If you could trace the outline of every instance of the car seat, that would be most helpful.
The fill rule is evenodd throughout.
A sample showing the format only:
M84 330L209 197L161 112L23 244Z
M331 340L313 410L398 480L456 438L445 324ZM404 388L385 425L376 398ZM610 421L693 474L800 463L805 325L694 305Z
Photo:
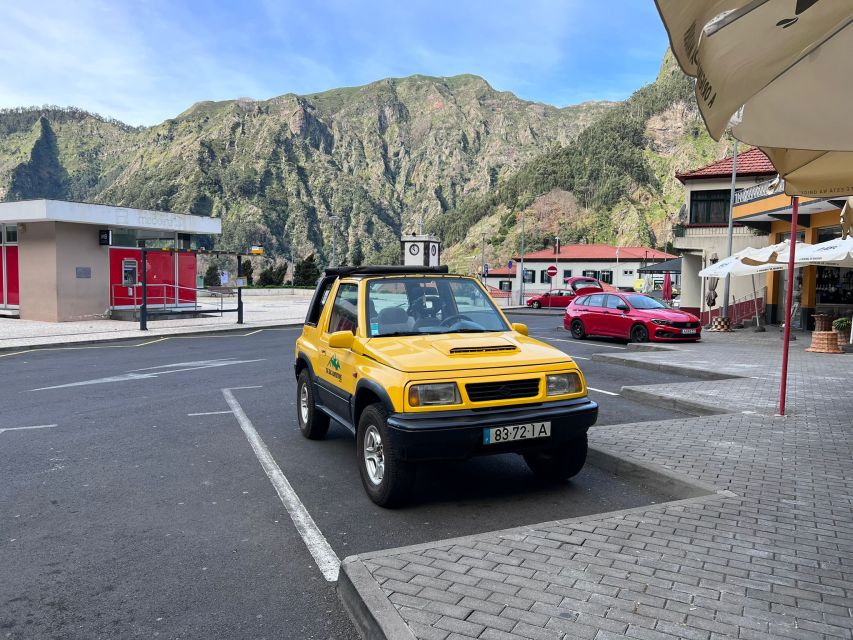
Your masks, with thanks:
M388 307L381 310L378 315L378 335L382 335L390 333L411 331L414 323L405 310L399 307Z

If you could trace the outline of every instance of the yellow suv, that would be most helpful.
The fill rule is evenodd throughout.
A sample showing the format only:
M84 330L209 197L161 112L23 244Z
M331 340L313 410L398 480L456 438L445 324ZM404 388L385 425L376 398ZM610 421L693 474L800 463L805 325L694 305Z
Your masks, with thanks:
M459 459L481 454L521 453L534 474L550 480L564 480L579 473L587 456L587 430L597 419L598 405L587 397L585 379L574 361L561 351L527 336L526 325L510 324L477 279L448 274L446 267L362 267L327 269L317 286L295 352L298 425L308 439L323 439L332 419L348 428L356 436L359 471L367 494L380 506L393 506L404 500L414 480L414 465L417 461Z

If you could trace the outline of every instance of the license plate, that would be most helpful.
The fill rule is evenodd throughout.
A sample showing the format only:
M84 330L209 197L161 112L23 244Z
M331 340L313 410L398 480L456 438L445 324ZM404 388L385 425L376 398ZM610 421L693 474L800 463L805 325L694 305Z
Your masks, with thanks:
M697 330L695 329L682 329L682 334L696 334Z
M483 429L483 441L485 445L495 444L506 442L546 437L550 436L551 430L551 422L538 422L525 424L490 428Z

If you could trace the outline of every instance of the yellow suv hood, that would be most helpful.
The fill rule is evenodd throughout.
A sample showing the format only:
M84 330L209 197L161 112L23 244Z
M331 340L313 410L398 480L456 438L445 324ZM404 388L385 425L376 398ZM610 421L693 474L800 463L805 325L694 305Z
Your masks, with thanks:
M471 369L487 369L565 363L572 360L558 349L518 333L495 332L486 334L464 334L454 333L438 335L405 336L369 339L364 345L364 354L386 365L398 370L410 372L453 371Z

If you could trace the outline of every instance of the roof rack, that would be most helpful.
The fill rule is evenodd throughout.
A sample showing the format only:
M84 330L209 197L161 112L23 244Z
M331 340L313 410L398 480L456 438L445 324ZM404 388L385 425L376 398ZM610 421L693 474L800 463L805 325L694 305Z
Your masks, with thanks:
M443 265L436 267L422 266L378 265L368 266L344 266L325 269L325 276L375 275L395 275L418 274L449 274L448 265Z

